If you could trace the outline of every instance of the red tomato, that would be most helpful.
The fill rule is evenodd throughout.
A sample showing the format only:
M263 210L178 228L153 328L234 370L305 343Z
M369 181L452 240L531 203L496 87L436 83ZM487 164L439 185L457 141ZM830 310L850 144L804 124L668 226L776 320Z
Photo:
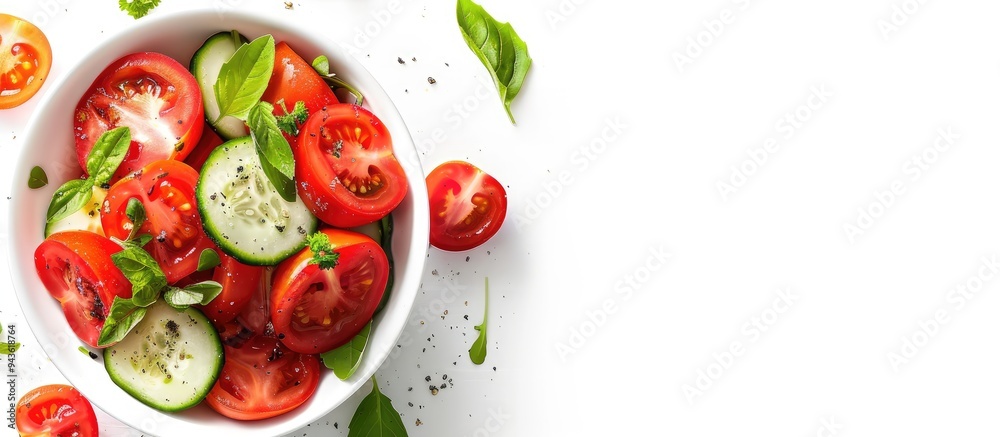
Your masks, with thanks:
M63 436L96 437L100 434L95 413L89 401L75 388L67 385L47 385L33 389L21 397L17 405L14 419L20 436Z
M273 337L256 336L241 347L225 346L225 362L218 380L206 398L206 403L213 409L223 415L238 420L258 420L276 416L295 409L311 397L319 383L319 359L314 355L300 354L287 349Z
M207 123L203 128L203 132L199 142L183 161L188 164L197 171L201 171L202 166L210 154L217 146L222 144L224 141Z
M222 293L211 302L201 308L203 313L217 326L226 324L235 318L251 300L251 299L263 285L261 279L264 272L264 267L247 265L240 263L233 258L217 250L221 259L220 265L215 268L212 280L222 285Z
M338 103L336 96L329 86L319 75L314 68L289 47L286 42L278 42L275 48L275 62L269 84L261 100L275 105L273 113L277 116L286 115L285 109L292 111L297 101L303 101L309 114L320 111L326 106ZM294 143L296 137L286 136L290 143ZM286 107L282 108L278 101L283 101Z
M37 273L46 289L61 304L69 325L80 339L92 347L97 347L98 338L115 296L131 298L131 285L111 259L111 255L121 250L120 246L109 239L88 231L64 231L52 234L35 249L34 258Z
M262 279L258 286L250 296L248 302L244 304L242 310L231 320L225 323L216 323L215 326L223 342L228 346L239 347L255 336L266 333L269 329L270 317L268 297L269 291L267 270L265 267Z
M398 206L407 192L408 184L403 170L393 153L390 135L386 127L374 114L359 106L348 104L329 105L326 110L311 114L299 135L299 142L293 149L297 190L303 201L320 220L337 227L350 228L379 220Z
M308 263L315 256L308 247L279 264L273 275L270 305L272 323L276 334L289 349L304 353L322 353L336 348L350 340L370 321L384 292L388 277L388 260L378 243L363 234L336 229L325 229L321 231L328 236L333 250L340 254L335 268L324 270L317 265Z
M127 55L108 66L83 95L74 112L74 132L79 163L86 170L86 157L101 134L116 127L126 126L130 128L132 141L129 151L112 181L125 176L154 161L166 159L183 160L199 141L204 125L204 112L200 89L193 75L177 61L158 53L144 52Z
M501 184L494 178L471 164L460 161L450 161L442 164L430 172L426 180L430 201L430 244L440 249L452 251L463 251L479 246L496 234L504 220L507 208L506 192Z
M0 13L0 110L15 107L25 102L39 90L47 76L51 67L52 55L51 47L44 33L33 24L15 16Z
M197 270L198 262L202 251L210 248L218 251L208 236L204 233L194 194L198 173L188 165L176 160L164 160L153 162L134 175L118 181L110 189L101 210L101 220L106 236L126 239L134 225L125 214L129 199L136 198L143 204L147 218L140 229L139 234L150 234L153 238L145 247L157 261L170 283L174 283Z

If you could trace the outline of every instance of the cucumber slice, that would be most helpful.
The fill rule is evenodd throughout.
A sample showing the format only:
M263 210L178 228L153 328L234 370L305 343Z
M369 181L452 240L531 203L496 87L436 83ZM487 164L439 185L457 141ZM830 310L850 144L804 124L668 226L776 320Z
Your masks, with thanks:
M237 32L231 32L220 32L207 39L192 57L190 68L200 87L205 108L205 115L208 122L223 139L231 139L240 137L250 134L248 129L243 121L231 116L218 120L221 111L214 91L214 86L218 79L222 65L227 62L242 44L248 40Z
M316 231L318 220L299 198L294 203L283 200L262 170L255 146L249 136L222 143L210 154L203 167L196 189L196 199L206 232L222 250L244 264L257 265L274 265L297 252L305 246L307 235Z
M199 310L192 308L179 312L161 300L150 307L142 320L122 341L104 350L105 366L113 382L138 400L161 411L180 411L196 405L209 393L220 373L224 358L223 347L217 333L210 322Z
M104 236L99 207L104 203L108 190L94 185L92 199L85 204L81 209L60 220L46 223L44 236L47 237L55 232L73 230L87 230L98 234Z

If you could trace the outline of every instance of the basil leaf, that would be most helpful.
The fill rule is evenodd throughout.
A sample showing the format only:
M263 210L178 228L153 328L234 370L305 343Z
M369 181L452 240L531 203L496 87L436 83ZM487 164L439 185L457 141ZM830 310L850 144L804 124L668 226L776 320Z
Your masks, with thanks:
M388 259L388 278L384 292L375 312L376 314L382 310L388 302L394 285L394 260L392 252L392 238L394 227L393 217L390 213L380 220L378 224L379 225L380 237L379 241L382 248Z
M97 186L108 183L120 165L128 151L131 143L131 135L128 127L123 126L104 132L97 140L87 157L86 167L87 173Z
M154 303L158 297L160 292L167 284L166 277L155 260L149 253L137 246L128 243L123 250L111 255L113 262L130 282L132 286L132 302L139 307L146 307Z
M39 166L34 166L30 171L28 182L28 187L31 189L36 189L44 187L48 184L48 179L46 174L43 168Z
M136 305L129 299L125 299L115 296L108 315L105 321L98 340L98 347L105 347L123 340L128 333L142 320L146 313L147 309Z
M93 196L93 181L90 179L72 179L61 186L54 193L49 205L47 213L47 223L50 223L61 220L78 211L86 205Z
M457 19L464 39L469 47L486 67L492 77L511 122L516 124L510 108L511 103L519 92L532 62L527 50L527 45L517 34L509 23L500 23L479 5L469 0L457 0Z
M358 368L369 340L372 326L371 320L354 338L347 343L331 351L321 354L321 358L324 364L333 371L338 378L342 380L346 380L352 376Z
M202 271L210 269L218 266L221 262L220 258L216 251L212 249L204 249L201 253L199 257L199 263L198 261L197 271Z
M330 66L328 58L324 55L320 55L312 61L312 66L320 76L326 76L330 75Z
M273 114L273 106L266 102L258 102L249 112L247 119L260 163L264 173L283 199L289 202L295 202L294 169L294 159L290 146L278 127L276 118Z
M272 35L264 35L247 44L242 45L221 68L218 79L213 87L220 109L220 114L216 122L227 116L232 116L245 121L248 114L264 93L270 78L274 66L275 44Z
M223 288L220 283L213 281L203 281L188 286L184 288L184 291L202 295L201 299L198 303L202 305L207 305L218 296L221 294Z
M372 391L360 403L349 425L348 437L380 437L391 436L395 437L408 436L399 414L393 407L389 398L380 392L374 375L372 381Z
M152 235L148 234L143 234L135 236L131 242L136 246L141 248L145 246L148 242L152 240Z
M186 309L191 305L207 305L218 296L222 291L222 285L213 281L205 281L182 288L174 287L169 287L163 296L166 303L172 307L182 311Z
M137 235L139 230L146 221L146 214L144 206L138 198L133 197L128 200L125 213L131 223L132 227L126 240L132 240Z
M477 338L474 342L469 351L469 355L471 360L474 364L481 365L485 360L487 353L487 327L489 300L489 289L488 276L485 281L485 303L483 323L474 327L479 333Z

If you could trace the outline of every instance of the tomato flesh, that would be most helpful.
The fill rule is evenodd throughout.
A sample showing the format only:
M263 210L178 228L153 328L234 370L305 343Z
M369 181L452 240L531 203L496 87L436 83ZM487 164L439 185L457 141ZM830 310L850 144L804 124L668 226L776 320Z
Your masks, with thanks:
M442 250L457 251L469 250L484 243L497 233L505 218L507 206L506 192L501 184L494 178L471 164L460 161L450 161L437 167L427 176L427 185L430 201L430 244Z
M383 294L388 278L388 260L381 248L374 240L362 234L336 229L326 229L321 231L328 236L335 252L340 253L336 268L324 270L309 262L313 257L313 252L308 248L281 263L274 272L270 305L271 317L275 331L289 349L304 353L322 353L340 346L356 335L370 320Z
M125 214L129 199L137 198L145 208L146 220L140 228L139 234L148 234L154 238L144 247L156 260L170 283L174 283L197 270L200 254L207 249L217 250L203 229L194 194L198 176L196 171L182 162L173 160L154 161L132 176L121 180L111 187L103 205L101 218L104 231L108 236L123 239L128 237L134 225Z
M325 107L338 103L336 95L310 64L295 52L287 43L282 41L277 43L275 47L275 62L267 88L261 100L270 103L274 106L274 116L281 116L294 109L296 102L300 101L304 102L307 112L311 114L321 111ZM296 137L285 134L290 144L294 144Z
M216 267L211 279L222 285L222 292L212 302L202 307L202 311L216 326L225 325L234 319L244 308L263 285L262 280L265 267L246 265L218 250L217 251L221 259L220 265Z
M92 347L98 347L98 338L115 296L126 298L131 298L131 285L112 261L111 255L121 250L120 246L109 239L88 231L64 231L52 234L37 247L34 256L36 272L47 290L61 305L68 323L78 337Z
M50 70L52 53L50 44L43 32L31 23L20 18L7 14L0 13L0 109L16 107L28 100L40 89Z
M225 345L225 363L218 380L206 398L206 402L210 407L224 416L239 420L260 420L286 413L298 407L312 396L319 384L319 359L314 355L302 354L291 351L274 338L261 335L254 337L240 347Z
M15 420L20 436L62 436L95 437L99 435L99 429L96 415L90 402L77 390L72 386L56 384L38 387L23 395L16 405Z
M408 184L403 169L393 153L392 142L387 128L374 114L359 106L348 104L337 104L310 115L299 135L299 142L293 149L298 193L314 215L324 222L337 227L355 227L381 219L399 205L407 192Z
M79 102L74 113L74 128L77 156L82 168L86 169L86 158L101 134L116 127L129 126L133 143L112 181L125 176L156 160L171 159L183 160L199 141L204 127L204 112L200 89L193 75L179 63L166 55L150 52L127 55L110 64L98 77Z

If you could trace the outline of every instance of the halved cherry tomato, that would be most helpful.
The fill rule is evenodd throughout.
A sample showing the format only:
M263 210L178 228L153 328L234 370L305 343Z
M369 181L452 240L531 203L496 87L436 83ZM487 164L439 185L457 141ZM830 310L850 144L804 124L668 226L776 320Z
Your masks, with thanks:
M197 171L200 172L203 165L211 153L217 146L222 144L224 141L206 122L200 140L184 161Z
M62 436L97 437L99 433L97 418L90 402L75 388L67 385L56 384L42 386L31 390L22 396L17 405L14 419L20 436Z
M381 219L399 205L407 191L408 185L403 169L393 153L391 138L386 126L373 114L364 108L350 104L337 104L310 115L299 135L299 143L292 148L295 161L295 175L299 194L312 213L321 220L336 227L354 227Z
M506 215L507 203L506 193L502 185L494 178L471 164L460 161L452 161L441 164L430 172L426 180L430 201L430 244L440 249L452 251L463 251L479 246L492 237L500 228Z
M106 236L122 239L128 238L133 225L125 213L129 199L137 198L145 208L146 220L140 228L139 234L149 234L154 238L144 247L156 260L170 283L174 283L197 270L199 258L204 249L218 249L204 232L194 193L199 174L188 165L176 160L160 160L147 165L139 172L114 184L109 191L101 210L101 219Z
M235 347L240 347L248 340L258 335L266 334L268 330L273 331L270 327L270 316L268 296L270 291L268 269L264 268L262 280L250 297L248 302L244 304L242 310L231 320L225 323L216 323L215 326L224 344Z
M206 403L213 409L223 415L238 420L258 420L276 416L292 410L304 403L315 391L319 382L319 359L314 355L300 354L287 349L274 337L256 336L240 347L225 346L225 363L216 383L206 398Z
M334 252L340 254L335 268L325 270L310 262L315 255L308 247L279 264L273 275L270 305L272 323L276 334L289 349L304 353L322 353L340 346L355 336L370 321L384 292L388 276L388 259L378 243L363 234L337 229L320 230L328 236Z
M303 101L309 114L320 111L326 106L338 103L336 95L310 64L289 47L286 42L278 42L275 47L275 62L267 88L261 99L275 106L273 113L277 116L285 115L286 111L292 111L297 101ZM286 135L291 145L296 141L295 137Z
M52 234L37 247L34 254L34 260L37 273L43 284L52 296L60 302L69 325L80 339L92 347L97 347L98 338L115 296L130 299L132 291L130 283L112 261L111 256L123 248L109 239L88 231L64 231Z
M217 251L221 259L220 265L215 268L212 280L222 285L222 293L209 303L201 308L203 313L217 326L223 325L233 320L251 300L258 290L263 287L262 278L264 271L264 267L247 265L240 263L235 259L218 250Z
M98 138L106 131L121 126L128 126L131 131L132 144L113 181L123 177L154 161L166 159L183 160L200 140L204 124L204 111L200 89L193 75L183 66L171 58L160 53L144 52L131 54L117 60L106 68L83 95L76 108L73 121L77 155L82 168L86 169L86 158Z
M42 31L31 23L15 16L0 13L0 110L15 107L30 99L41 87L51 68L52 54L50 44Z

